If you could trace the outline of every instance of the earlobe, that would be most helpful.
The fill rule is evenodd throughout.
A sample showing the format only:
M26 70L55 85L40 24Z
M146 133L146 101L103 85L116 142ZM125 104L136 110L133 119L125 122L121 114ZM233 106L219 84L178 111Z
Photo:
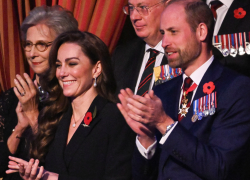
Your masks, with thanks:
M201 23L200 23L197 28L197 35L199 39L202 43L203 40L204 42L207 37L208 33L208 29L206 25L207 24Z

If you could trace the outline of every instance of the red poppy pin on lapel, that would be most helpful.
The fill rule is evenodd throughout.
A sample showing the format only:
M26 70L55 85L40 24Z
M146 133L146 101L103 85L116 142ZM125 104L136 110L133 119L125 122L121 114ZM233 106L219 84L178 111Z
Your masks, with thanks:
M234 12L234 16L235 18L240 19L244 18L246 14L246 11L242 8L237 8L239 9L235 9Z
M89 125L91 122L95 117L97 112L97 108L95 107L93 114L92 116L92 112L87 112L85 116L83 122L84 120L84 124L81 124L85 127L89 127Z
M92 113L91 112L87 112L84 118L84 123L87 125L89 125L92 120Z
M207 94L210 94L214 91L215 87L214 83L211 81L209 82L204 84L203 87L203 92Z

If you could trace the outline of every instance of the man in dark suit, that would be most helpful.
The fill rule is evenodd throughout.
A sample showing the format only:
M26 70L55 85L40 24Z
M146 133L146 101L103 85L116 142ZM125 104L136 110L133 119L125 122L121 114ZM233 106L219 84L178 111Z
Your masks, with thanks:
M149 49L156 49L159 53L156 57L154 67L162 65L167 64L167 60L164 55L164 51L161 45L162 34L159 32L160 20L160 16L166 5L167 0L128 0L128 5L124 7L124 11L130 18L131 22L138 37L132 41L126 44L118 46L115 50L112 56L112 60L114 71L115 78L117 83L117 94L119 93L120 89L128 87L136 94L138 89L139 84L141 81L142 77L145 67L150 55ZM153 76L148 87L146 88L151 89L154 82L154 76ZM153 67L150 67L150 68L153 73Z
M188 180L209 179L213 180L218 179L250 179L247 173L249 165L250 111L250 79L231 70L222 66L213 56L211 39L213 35L213 16L207 5L203 2L199 0L172 0L162 14L160 31L163 35L162 45L171 67L181 67L184 73L183 75L157 86L143 97L134 95L130 89L122 90L119 96L121 103L117 105L129 125L138 135L136 139L137 148L134 153L133 166L134 179L138 180L157 179L161 180L169 179ZM158 144L154 134L156 129L163 135Z
M248 0L220 0L221 4L216 9L216 15L214 16L217 16L215 25L214 34L214 35L233 34L233 33L250 32L250 1ZM213 50L214 56L220 59L221 59L222 64L223 64L228 67L249 77L250 77L250 55L246 54L246 53L243 55L239 55L239 51L236 57L230 56L224 57L221 53L217 48L214 48ZM212 6L213 2L219 0L202 0L207 3L212 10ZM243 12L238 12L241 16L236 17L236 11L240 9L238 8L242 8ZM249 37L246 41L246 42L250 42L250 41ZM246 13L245 15L243 11L247 12Z

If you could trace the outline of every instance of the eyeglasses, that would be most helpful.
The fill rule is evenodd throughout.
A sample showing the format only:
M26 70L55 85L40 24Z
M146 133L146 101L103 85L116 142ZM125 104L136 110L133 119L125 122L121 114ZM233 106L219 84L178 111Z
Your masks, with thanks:
M167 0L162 0L164 1L160 1L160 2L155 4L151 6L138 6L136 7L132 5L127 5L123 7L123 11L126 15L130 15L134 10L135 8L139 14L145 16L149 15L148 14L149 9L158 5L165 2Z
M40 41L35 44L34 44L31 42L27 41L23 43L23 47L26 52L30 52L33 46L34 45L37 50L41 52L43 52L51 45L53 41L49 42L45 43L47 42Z

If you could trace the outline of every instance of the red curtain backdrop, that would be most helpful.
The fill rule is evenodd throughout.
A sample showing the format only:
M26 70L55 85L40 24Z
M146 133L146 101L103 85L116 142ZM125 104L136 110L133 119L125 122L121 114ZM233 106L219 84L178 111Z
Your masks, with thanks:
M14 79L16 74L23 74L23 72L29 72L33 77L33 72L31 72L25 59L23 51L21 47L20 32L20 25L24 19L34 7L45 5L51 6L57 4L69 10L73 13L79 24L79 29L82 31L88 31L100 37L106 44L109 48L110 52L112 52L117 43L121 33L126 17L122 11L122 7L127 4L127 0L0 0L0 92L8 89L14 86Z

